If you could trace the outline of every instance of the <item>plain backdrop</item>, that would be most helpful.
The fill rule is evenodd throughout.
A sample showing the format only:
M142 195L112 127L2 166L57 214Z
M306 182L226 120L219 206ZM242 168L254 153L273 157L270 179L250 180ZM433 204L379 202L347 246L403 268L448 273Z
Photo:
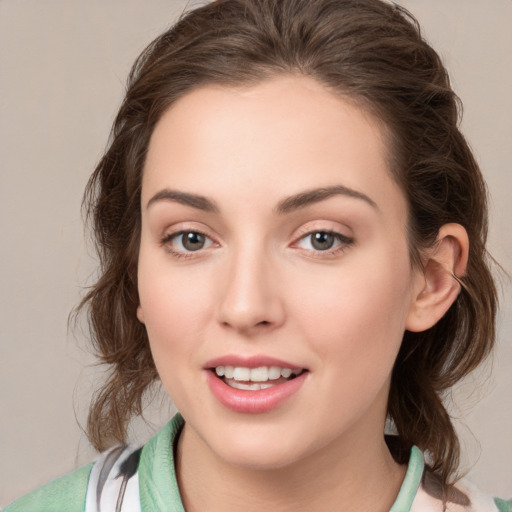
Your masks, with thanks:
M18 495L95 458L79 425L84 424L89 398L104 370L92 366L83 329L67 329L68 314L83 294L83 287L91 281L96 266L92 249L85 244L80 208L83 189L105 146L113 118L121 100L128 71L137 54L183 11L185 0L0 0L0 231L1 235L0 296L0 387L1 391L0 468L0 502L3 506ZM465 111L462 125L486 177L491 197L490 250L508 272L512 272L512 90L512 0L401 0L420 20L425 34L446 61L456 90L464 101ZM463 464L474 482L491 494L512 497L512 314L511 282L503 280L498 349L491 363L457 389L452 410L465 447ZM133 429L134 442L142 442L164 423L170 414L168 401L160 394L148 410L149 426L137 421Z

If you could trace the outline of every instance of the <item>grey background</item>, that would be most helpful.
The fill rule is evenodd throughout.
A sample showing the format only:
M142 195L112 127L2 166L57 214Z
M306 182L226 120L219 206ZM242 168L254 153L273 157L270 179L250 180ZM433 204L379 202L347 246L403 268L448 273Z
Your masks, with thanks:
M0 296L0 387L1 391L0 468L0 503L4 505L17 496L92 459L94 455L78 423L84 424L89 398L103 370L90 366L86 338L81 330L67 331L67 317L95 270L93 252L85 245L80 209L82 190L105 146L111 124L122 97L125 79L134 59L147 43L171 23L187 2L180 0L45 0L0 0L0 231L1 235ZM509 273L512 269L511 201L512 125L512 0L401 0L419 19L426 35L446 60L455 88L465 104L463 127L486 176L492 198L490 241L491 252ZM470 378L454 392L457 405L451 406L464 446L463 468L470 469L469 477L487 492L504 497L512 496L512 335L512 294L509 280L504 279L498 348L492 361L478 375ZM148 410L149 426L136 421L132 432L135 442L144 442L170 415L168 402L161 393Z

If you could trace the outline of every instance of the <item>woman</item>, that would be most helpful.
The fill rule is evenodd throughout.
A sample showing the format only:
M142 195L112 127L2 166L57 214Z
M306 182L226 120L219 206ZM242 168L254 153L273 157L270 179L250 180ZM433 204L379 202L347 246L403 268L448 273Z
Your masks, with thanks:
M100 391L89 416L89 435L95 447L102 450L125 440L129 418L140 412L142 392L158 378L181 412L141 450L115 446L98 461L13 504L8 510L27 510L33 505L50 510L234 510L270 507L274 510L507 510L511 503L489 498L462 482L455 483L459 452L458 441L441 396L483 360L493 345L496 292L486 259L486 186L458 126L457 100L438 55L422 40L415 22L404 10L379 1L225 0L195 10L150 45L133 67L126 97L115 122L111 144L91 179L85 198L94 223L103 275L86 298L98 357L114 367L111 378ZM398 435L384 439L386 417Z

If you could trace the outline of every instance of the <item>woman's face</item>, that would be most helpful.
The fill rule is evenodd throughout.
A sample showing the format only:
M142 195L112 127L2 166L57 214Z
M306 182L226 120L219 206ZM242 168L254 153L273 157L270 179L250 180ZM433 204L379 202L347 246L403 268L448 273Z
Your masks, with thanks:
M385 140L377 122L351 103L334 95L313 80L288 75L245 88L203 87L181 98L163 116L152 135L142 183L142 226L139 266L140 320L145 323L157 369L165 388L185 418L189 437L212 456L240 466L266 468L282 467L324 452L340 454L347 450L364 449L369 439L382 438L391 372L415 296L421 287L422 276L411 268L406 237L406 202L387 165Z

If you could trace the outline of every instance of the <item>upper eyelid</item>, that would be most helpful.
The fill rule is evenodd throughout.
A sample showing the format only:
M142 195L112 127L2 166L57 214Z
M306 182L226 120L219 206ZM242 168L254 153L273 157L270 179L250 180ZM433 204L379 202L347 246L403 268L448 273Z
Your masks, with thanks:
M332 235L336 238L343 244L354 244L354 238L346 235L337 231L327 230L317 229L319 230L313 230L309 231L298 237L292 242L292 246L296 244L302 240L316 233L327 233Z
M195 252L199 254L206 250L210 249L211 246L218 246L220 245L217 239L202 229L187 227L184 226L177 229L165 229L158 239L158 243L162 248L167 247L168 250L176 255L180 254L185 255L193 255ZM202 248L195 251L185 251L175 248L169 247L174 245L174 241L185 233L196 233L202 235L212 243L207 247Z
M176 259L188 260L192 258L200 257L213 246L219 245L212 237L196 229L180 229L173 232L165 233L162 236L159 243L160 247L164 249ZM174 240L185 234L186 233L196 233L201 235L208 239L211 243L206 247L202 247L194 251L174 247ZM183 247L183 239L181 243Z
M307 229L300 233L298 233L298 238L301 238L308 235L315 233L329 233L334 235L338 235L344 238L351 239L353 237L349 235L344 233L340 230L331 228L310 228L312 229Z
M311 234L321 232L331 233L347 240L353 241L354 239L351 228L345 225L345 229L333 226L333 221L315 221L304 223L290 235L292 245L302 238ZM218 245L222 238L211 232L213 231L206 226L189 225L194 223L185 222L180 222L173 226L169 226L161 231L160 240L170 239L184 233L198 233L208 238Z
M203 230L195 229L180 229L175 231L162 234L162 242L170 241L186 233L196 233L201 235L207 238L215 244L219 244L218 243L215 238L210 235Z
M300 242L315 232L314 230L312 232L296 239L290 247L292 249L301 253L306 257L310 258L315 261L325 262L330 261L336 261L345 254L345 252L351 249L354 245L354 239L346 237L339 233L333 233L338 239L336 244L334 246L327 249L321 250L313 248L309 248L300 247Z
M338 240L338 245L334 247L325 250L303 249L305 253L310 254L312 258L325 260L334 258L344 253L348 248L354 244L354 239L336 231L323 229L311 229L300 236L296 237L292 243L287 247L293 248L302 240L315 233L329 233L335 236ZM221 245L211 237L204 233L198 230L185 229L181 229L163 236L160 241L162 247L166 246L176 238L186 233L198 233L208 238L213 246L218 248ZM191 251L179 249L172 247L166 249L177 258L185 258L183 259L199 258L213 247L209 246L200 248L196 251ZM295 247L295 250L299 250L300 248Z
M179 229L168 232L165 230L163 235L162 236L162 237L169 238L184 234L185 233L197 233L205 236L209 238L211 238L211 237L205 230L197 229L190 229L183 228Z
M332 221L314 221L311 223L305 223L299 227L296 231L294 235L294 239L297 240L302 237L308 235L312 233L322 232L326 232L339 235L345 238L349 239L353 239L352 229L347 226L341 227L339 222L336 222L337 226L334 226Z
M201 223L198 227L196 222L189 223L191 222L183 221L185 222L178 222L167 226L161 230L161 238L169 236L175 236L182 233L187 233L194 232L199 233L212 239L215 239L211 229Z
M310 236L316 233L328 233L334 236L338 240L340 247L324 251L318 251L319 255L323 253L325 257L334 250L354 244L355 240L352 229L346 225L342 228L339 222L328 221L324 219L304 223L294 234L290 247L297 247L300 242ZM303 249L310 252L318 252L313 250Z

